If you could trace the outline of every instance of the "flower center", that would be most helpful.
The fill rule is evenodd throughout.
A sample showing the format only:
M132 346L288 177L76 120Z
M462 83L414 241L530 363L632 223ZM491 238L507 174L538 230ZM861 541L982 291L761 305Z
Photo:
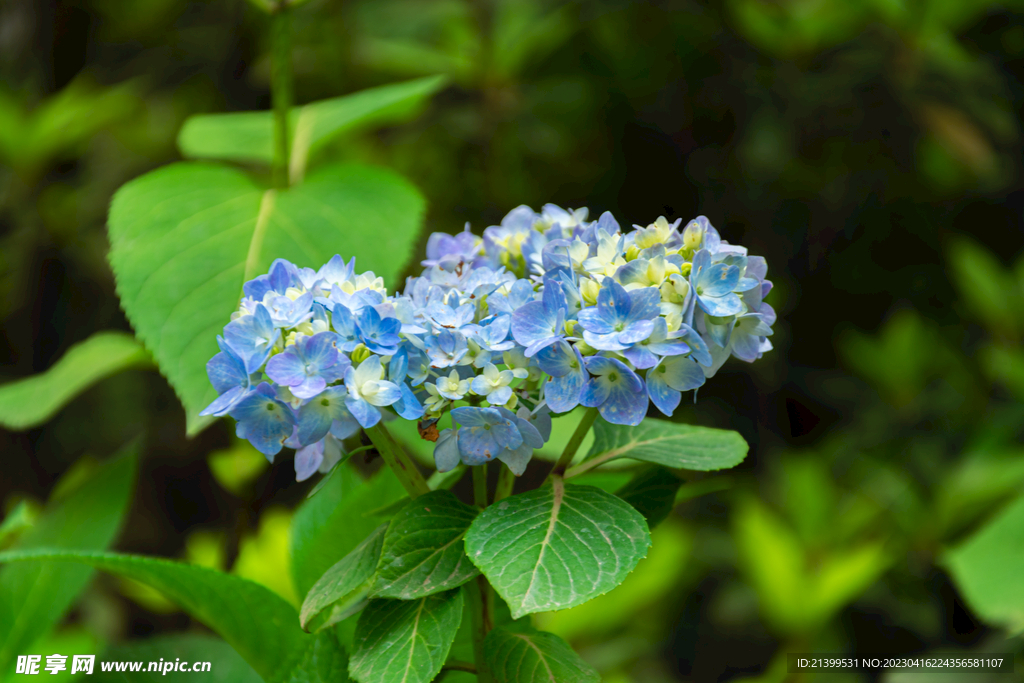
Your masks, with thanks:
M608 374L608 380L612 382L613 382L617 381L618 377L617 373L613 372Z

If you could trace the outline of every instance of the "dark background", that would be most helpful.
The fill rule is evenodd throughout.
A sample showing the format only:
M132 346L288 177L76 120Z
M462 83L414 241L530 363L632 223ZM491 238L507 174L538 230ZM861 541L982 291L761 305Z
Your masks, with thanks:
M656 610L626 619L605 646L584 631L573 639L612 681L726 680L766 671L776 652L807 635L772 623L730 538L732 510L744 497L755 496L795 527L811 558L866 538L884 538L897 547L889 573L846 601L827 621L825 640L862 653L977 645L993 635L965 605L936 558L969 528L929 529L930 504L971 443L987 440L1020 451L1019 404L984 349L1017 347L1021 325L994 320L958 273L956 259L979 244L991 255L985 267L1024 284L1023 268L1011 273L1024 244L1021 121L1024 98L1024 16L1015 2L823 0L736 0L725 2L438 2L314 0L295 11L294 70L298 103L431 73L448 73L452 84L412 123L338 142L336 154L393 166L411 178L429 199L427 230L457 231L468 220L478 233L518 204L589 206L592 218L610 209L623 225L706 215L726 239L767 257L775 289L768 300L779 312L773 351L752 366L731 360L684 412L685 421L740 430L752 446L731 490L685 503L672 520L694 544ZM173 141L189 114L269 107L267 21L243 0L83 0L76 2L4 1L0 13L0 378L11 380L47 369L73 344L102 329L127 329L106 261L105 212L119 184L179 157ZM101 382L44 426L24 433L1 432L0 499L8 509L25 496L43 500L59 476L83 455L105 458L135 434L144 434L145 457L132 511L119 549L180 557L196 529L218 538L229 567L243 539L259 533L264 510L294 508L311 486L295 483L288 456L231 492L210 473L208 454L231 447L231 428L225 421L186 441L183 410L161 376L140 369ZM188 627L189 619L101 580L96 588L113 614L105 623L81 608L71 618L116 639ZM874 501L871 518L846 536L829 531L861 499ZM823 482L833 502L816 506L805 481ZM650 621L636 644L627 638L638 617Z

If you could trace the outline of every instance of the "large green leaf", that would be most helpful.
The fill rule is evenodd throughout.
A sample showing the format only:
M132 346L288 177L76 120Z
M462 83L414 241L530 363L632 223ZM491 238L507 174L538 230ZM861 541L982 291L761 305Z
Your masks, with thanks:
M388 124L404 120L445 84L442 76L431 76L410 81L376 87L348 95L312 103L293 109L289 117L293 167L298 160L315 151L340 133L357 128ZM222 159L270 163L273 158L273 114L269 111L195 115L187 119L178 136L178 146L184 156L199 159Z
M308 631L320 631L356 613L366 606L384 541L384 534L388 524L382 524L369 535L365 540L328 570L310 590L303 603L300 613L301 626Z
M350 659L349 674L360 683L428 683L438 674L446 659L462 619L463 609L463 596L460 588L444 593L436 594L415 600L374 600L361 614L356 628L355 647Z
M568 477L575 476L617 458L628 458L645 461L673 468L704 471L717 470L734 467L744 459L749 447L738 432L668 422L651 418L634 427L614 425L602 420L596 422L594 428L595 439L585 461L567 472Z
M220 635L268 682L303 680L301 676L295 678L303 662L309 664L309 650L318 639L301 631L296 610L275 593L251 581L203 567L174 561L110 553L66 551L51 549L0 552L0 563L39 560L63 561L83 564L143 583L158 590Z
M670 514L676 503L676 496L682 482L674 472L659 466L647 466L638 472L635 477L624 486L616 491L616 495L638 510L646 518L648 525L652 528L661 522Z
M1006 627L1013 631L1024 629L1024 522L1024 497L1020 497L964 543L946 554L944 561L970 607L986 621Z
M371 593L375 597L384 597L410 600L458 587L478 574L478 570L465 556L463 539L478 510L463 503L448 491L433 491L409 502L392 520L385 535L383 549Z
M565 641L553 634L517 626L513 627L497 627L490 632L484 642L484 655L497 683L599 683L601 679L598 673L581 659Z
M121 332L109 331L96 333L84 341L73 346L50 368L45 372L0 386L0 425L11 430L26 430L44 423L66 404L95 383L122 370L151 364L148 354L132 336Z
M370 270L392 281L407 260L422 218L425 202L417 190L401 177L385 169L349 164L335 165L319 169L302 184L285 191L266 190L239 170L203 163L178 163L153 171L123 186L114 196L109 217L110 255L121 303L139 338L152 354L184 404L190 435L210 422L197 413L217 396L206 376L205 364L217 351L216 337L236 309L244 281L267 271L274 258L285 258L303 266L317 268L338 253L357 256L359 270Z
M583 603L616 587L646 554L650 541L648 526L642 515L624 501L611 494L591 486L567 485L556 477L550 486L513 496L485 509L472 524L465 540L467 554L488 578L495 589L508 604L514 619L533 612L563 609Z
M95 550L105 548L114 538L120 525L129 501L135 476L136 455L134 445L121 455L102 466L56 503L51 503L36 523L18 539L15 552L33 552L29 549L44 546L65 549ZM18 655L24 653L25 647L46 633L60 619L92 577L93 572L87 567L33 563L0 568L0 671L6 671Z
M395 476L385 468L365 482L351 466L344 465L339 468L322 489L300 507L293 518L291 533L292 578L298 595L307 595L314 584L336 563L364 541L385 519L368 512L401 498L406 493Z
M134 662L143 663L142 671L131 673L131 683L146 683L165 682L168 675L160 671L148 672L148 663L162 659L166 662L173 663L178 659L191 665L197 662L207 662L211 664L209 671L198 675L192 672L177 675L182 677L189 676L212 683L263 683L263 679L224 641L214 636L194 633L183 633L126 642L107 649L96 661L93 674L84 679L92 683L125 683L126 671L102 671L103 664L122 664L127 671Z

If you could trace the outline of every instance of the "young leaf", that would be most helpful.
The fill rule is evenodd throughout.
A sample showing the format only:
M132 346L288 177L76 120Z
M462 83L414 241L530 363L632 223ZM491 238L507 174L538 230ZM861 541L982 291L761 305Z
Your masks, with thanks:
M1020 570L1024 559L1024 497L1020 497L964 543L947 554L944 560L970 607L987 622L1004 626L1013 631L1020 631L1024 626L1024 576Z
M564 484L557 476L551 486L513 496L485 509L472 524L465 540L467 554L488 578L495 589L508 604L515 619L529 613L564 609L583 603L616 587L646 554L650 541L648 526L642 515L620 498L594 487Z
M360 544L383 520L379 517L364 515L365 511L402 497L405 492L398 480L388 471L381 471L366 482L352 468L347 466L339 469L320 492L303 503L294 515L291 532L292 577L297 592L301 595L308 594L312 586L337 562Z
M355 648L349 662L349 675L361 683L382 683L396 681L407 683L428 683L437 675L446 659L462 618L463 608L462 590L455 589L448 592L433 595L410 601L394 600L373 600L360 616L355 635Z
M445 84L442 76L431 76L405 82L375 87L352 94L295 107L289 117L293 165L297 159L315 151L340 133L353 129L390 124L404 120ZM273 114L269 111L195 115L187 119L178 136L178 145L183 156L198 159L218 159L270 163L273 158Z
M458 587L478 574L478 570L465 556L463 539L477 513L476 509L463 503L448 491L434 491L409 502L392 520L385 536L383 549L371 595L375 597L385 597L409 600Z
M300 622L305 631L318 632L354 614L366 606L376 567L380 558L387 523L379 526L358 546L335 564L320 578L307 595L300 611Z
M56 503L51 503L34 525L20 537L14 547L24 553L41 546L87 550L101 549L110 544L119 528L133 488L136 464L136 449L132 445L120 456L104 464L76 489ZM8 671L17 656L24 653L26 647L48 631L60 619L92 577L93 572L86 567L33 563L0 568L0 613L6 618L0 618L0 671Z
M0 386L0 425L9 430L27 430L48 421L57 411L95 383L128 368L150 365L151 361L142 346L130 335L120 332L109 331L96 333L84 341L73 346L51 367L45 372Z
M496 683L547 683L555 681L559 683L599 683L601 679L598 673L581 659L564 640L552 634L525 627L497 627L489 633L484 643L485 658L492 671Z
M616 495L637 509L647 520L648 525L652 528L668 517L675 505L675 499L682 482L673 471L658 466L651 466L641 469L633 479L617 491Z
M185 405L189 434L195 433L210 422L197 413L217 396L207 377L205 364L217 351L216 337L236 309L244 281L267 271L275 257L317 269L339 251L358 256L359 270L371 270L388 280L395 277L406 260L421 222L425 202L416 189L398 175L384 169L355 165L335 165L319 169L305 183L285 191L264 190L238 170L201 163L177 163L154 171L124 185L113 198L109 217L110 257L122 306L142 342L150 351Z
M748 452L748 446L742 436L733 431L694 426L650 419L634 427L614 425L599 419L594 425L595 441L585 461L567 472L568 477L576 476L614 459L624 457L653 463L672 468L706 471L730 468L742 462Z
M0 563L40 560L47 560L80 563L140 582L155 588L220 635L268 682L287 681L295 674L298 664L310 661L307 651L318 639L300 630L296 611L280 597L264 587L242 578L190 564L146 557L97 552L66 551L55 549L0 552Z

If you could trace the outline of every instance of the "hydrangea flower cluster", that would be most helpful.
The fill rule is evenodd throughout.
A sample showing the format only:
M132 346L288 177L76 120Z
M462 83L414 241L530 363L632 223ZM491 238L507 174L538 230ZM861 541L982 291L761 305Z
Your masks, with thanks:
M230 415L237 420L237 433L271 459L285 446L297 449L295 464L298 481L330 468L341 456L341 440L395 416L430 426L449 412L453 426L438 433L434 454L438 471L499 459L519 476L532 456L550 437L552 416L583 406L597 409L604 420L621 425L639 425L651 404L667 416L679 405L682 392L699 388L731 356L751 363L769 350L775 311L763 300L771 288L765 260L723 240L704 216L685 225L662 218L624 233L610 212L590 222L586 208L569 211L547 204L540 213L521 205L479 237L466 230L459 234L434 233L428 240L423 274L408 280L402 293L389 294L373 272L358 273L338 255L317 271L278 259L267 273L245 284L241 304L218 340L221 350L206 367L219 396L202 415Z

